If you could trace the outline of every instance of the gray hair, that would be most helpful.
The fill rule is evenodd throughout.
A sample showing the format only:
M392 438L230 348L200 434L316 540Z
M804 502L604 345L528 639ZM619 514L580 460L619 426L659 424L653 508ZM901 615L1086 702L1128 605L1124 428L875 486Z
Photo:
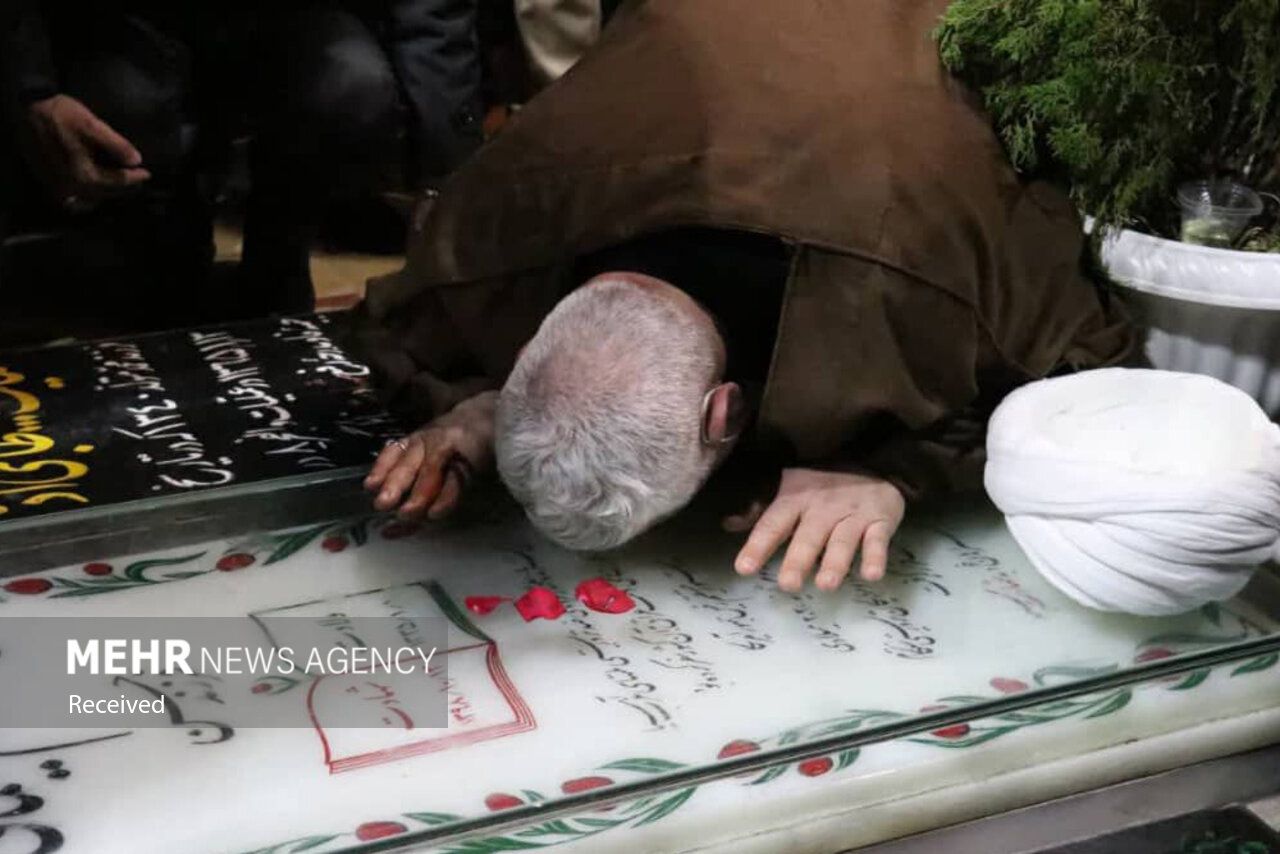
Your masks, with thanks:
M714 465L715 453L700 442L701 402L716 380L718 345L715 333L652 288L629 281L604 277L574 291L553 309L522 353L500 395L497 412L496 458L499 474L535 526L547 536L570 549L596 550L616 547L683 507L702 485Z

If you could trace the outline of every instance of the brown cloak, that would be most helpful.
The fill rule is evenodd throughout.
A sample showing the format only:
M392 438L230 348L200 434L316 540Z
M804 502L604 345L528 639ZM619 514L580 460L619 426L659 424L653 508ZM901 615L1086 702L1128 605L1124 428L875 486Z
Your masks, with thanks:
M1081 273L1081 222L1063 194L1052 187L1018 180L981 110L940 65L931 35L945 0L787 0L647 0L624 5L594 50L456 173L417 225L404 271L372 285L359 314L359 339L393 406L423 421L483 388L500 386L521 347L568 286L563 272L576 255L658 229L696 224L775 234L795 249L758 428L784 441L798 462L833 467L860 464L892 478L912 497L951 486L972 485L981 463L981 435L954 429L958 416L995 399L1015 385L1060 369L1115 364L1131 356L1135 337L1125 321L1105 310L1095 286Z

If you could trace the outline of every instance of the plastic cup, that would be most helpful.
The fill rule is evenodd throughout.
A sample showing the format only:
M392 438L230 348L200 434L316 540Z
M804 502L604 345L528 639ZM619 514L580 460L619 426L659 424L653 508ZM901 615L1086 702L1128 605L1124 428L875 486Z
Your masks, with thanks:
M1182 211L1181 240L1188 243L1228 249L1243 232L1251 220L1263 212L1264 205L1260 196L1244 185L1225 179L1221 180L1188 182L1178 188L1178 200Z

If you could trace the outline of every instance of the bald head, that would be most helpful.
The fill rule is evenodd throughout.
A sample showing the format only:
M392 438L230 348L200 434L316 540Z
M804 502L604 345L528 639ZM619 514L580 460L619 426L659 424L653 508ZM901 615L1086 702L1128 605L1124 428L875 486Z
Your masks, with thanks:
M549 537L570 548L595 550L617 546L684 506L700 488L716 462L716 451L700 442L702 401L724 370L723 344L709 317L686 295L662 281L630 274L606 274L576 290L557 305L522 352L499 398L495 446L499 473L533 523Z

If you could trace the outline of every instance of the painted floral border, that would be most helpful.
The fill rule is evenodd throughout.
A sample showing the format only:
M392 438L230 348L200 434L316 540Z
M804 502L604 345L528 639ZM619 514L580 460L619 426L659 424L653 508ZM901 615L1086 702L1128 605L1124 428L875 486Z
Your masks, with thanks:
M498 852L538 849L585 840L619 828L636 829L663 819L685 806L700 786L690 786L579 816L540 822L507 834L471 839L433 850L434 854L494 854ZM1112 715L1129 705L1137 686L1125 686L1090 696L1062 700L998 715L972 724L957 724L903 740L931 747L949 749L972 748L1027 728L1069 719L1091 719ZM438 812L407 812L390 819L367 821L349 832L301 837L249 851L242 854L300 854L346 839L342 847L328 849L336 854L350 845L395 837L463 820L464 816ZM762 740L731 740L720 749L715 759L722 760L771 748L859 731L863 728L911 717L912 713L881 710L851 710L842 715L792 728ZM1103 667L1049 666L1035 670L1028 681L1002 676L989 680L993 695L949 695L919 709L920 714L958 708L1054 684L1115 672L1122 666L1118 663ZM654 757L636 757L602 765L591 774L564 782L559 789L565 796L614 785L620 777L655 776L687 768L687 764ZM1138 645L1132 663L1139 664L1242 639L1247 635L1172 634L1155 636ZM861 755L855 747L832 755L776 766L742 780L742 785L764 785L790 774L813 778L848 769ZM524 788L517 793L499 792L488 795L483 804L490 813L547 801L546 794ZM1212 669L1207 668L1164 679L1171 691L1192 691L1207 682ZM1280 662L1280 654L1269 653L1236 665L1227 678L1270 670ZM1216 624L1220 624L1220 610L1213 604L1203 611Z
M317 541L324 551L334 554L366 544L374 532L386 540L411 536L418 528L386 517L365 517L354 521L330 522L285 532L251 536L227 546L210 567L204 563L207 550L179 556L136 560L121 567L101 561L84 564L79 573L55 572L10 579L0 586L0 605L10 596L59 598L90 596L188 579L216 571L228 572L279 563ZM616 828L637 828L660 821L688 804L699 787L691 786L583 815L537 823L508 834L468 840L437 850L437 854L492 854L496 852L539 849L590 838ZM905 741L938 748L961 749L974 747L1026 728L1073 718L1090 719L1111 715L1125 708L1133 698L1134 686L1124 686L1096 695L1059 701L1007 713L977 722L948 726ZM329 852L342 852L349 845L389 838L462 820L463 816L438 812L409 812L388 820L367 821L347 832L300 837L255 849L243 854L304 854L341 840L350 840ZM911 717L913 713L882 710L851 710L840 716L809 723L759 740L737 739L725 744L716 755L718 760L856 731L866 727ZM560 785L565 796L616 784L615 777L655 776L686 768L686 764L648 756L615 761ZM1243 639L1248 631L1238 635L1167 634L1149 638L1138 646L1133 661L1138 664ZM1011 695L1064 680L1071 681L1117 671L1121 664L1095 668L1059 664L1034 671L1029 682L1003 676L990 679L989 685L996 694ZM857 761L861 751L854 749L772 768L743 781L743 785L765 785L793 772L809 779L848 769ZM524 788L517 793L490 793L483 805L492 812L548 801L546 794ZM953 695L922 707L917 713L944 711L994 699L983 695ZM1280 654L1271 653L1238 664L1228 678L1269 670L1280 661ZM1182 691L1197 689L1210 677L1210 668L1170 678L1169 690ZM1222 609L1211 603L1201 611L1216 626L1221 626ZM260 686L260 690L279 690L279 686Z
M203 558L209 557L209 551L199 551L179 556L141 559L120 566L106 561L96 561L83 564L79 571L61 570L13 578L0 583L0 605L11 598L59 598L91 596L188 579L216 571L229 572L279 563L317 541L324 551L335 554L364 545L374 533L385 539L398 539L415 534L419 527L384 517L366 517L352 521L328 522L286 532L256 535L238 540L226 547L210 566Z

